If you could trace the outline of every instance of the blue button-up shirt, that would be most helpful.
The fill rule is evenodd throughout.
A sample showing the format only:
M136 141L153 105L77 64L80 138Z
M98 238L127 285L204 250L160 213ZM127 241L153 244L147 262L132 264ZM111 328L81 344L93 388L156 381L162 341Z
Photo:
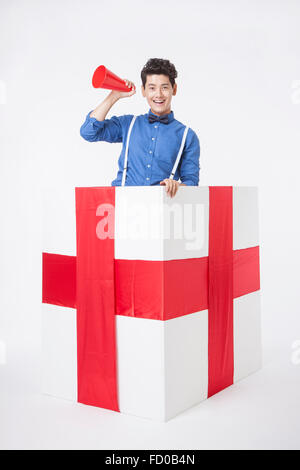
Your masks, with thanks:
M148 114L153 114L150 109L147 114L137 116L131 134L128 152L127 171L125 185L136 186L158 185L163 179L169 178L180 147L185 126L174 118L174 112L168 113L169 124L158 122L149 123ZM119 168L116 179L112 180L111 186L121 186L127 135L133 115L116 116L100 121L90 116L91 110L80 129L80 135L89 142L104 141L112 143L123 142L123 146L118 162ZM199 166L200 150L199 140L195 132L189 128L181 159L173 178L191 186L199 184L200 164Z

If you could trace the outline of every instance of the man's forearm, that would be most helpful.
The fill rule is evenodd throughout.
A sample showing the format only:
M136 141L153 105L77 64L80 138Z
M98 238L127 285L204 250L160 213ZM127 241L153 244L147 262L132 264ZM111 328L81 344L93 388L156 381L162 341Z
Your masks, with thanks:
M115 94L111 93L103 100L103 102L98 105L90 114L90 117L94 117L95 118L99 121L101 121L105 120L107 114L113 105L117 102L119 98L113 95Z

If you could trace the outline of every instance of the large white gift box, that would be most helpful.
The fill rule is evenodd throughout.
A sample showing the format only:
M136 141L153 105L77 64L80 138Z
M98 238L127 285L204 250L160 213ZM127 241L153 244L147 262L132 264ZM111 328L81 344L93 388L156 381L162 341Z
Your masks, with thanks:
M256 187L181 187L174 198L169 198L163 186L135 187L115 187L75 188L44 192L43 211L43 301L42 305L43 343L43 391L51 395L154 420L165 421L258 370L261 365L260 291L258 219L258 195Z

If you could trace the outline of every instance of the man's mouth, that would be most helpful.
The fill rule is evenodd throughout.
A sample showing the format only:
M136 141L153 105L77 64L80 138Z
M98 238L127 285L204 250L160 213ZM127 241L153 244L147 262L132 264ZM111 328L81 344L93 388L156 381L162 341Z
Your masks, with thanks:
M164 100L153 100L155 104L160 105L164 104Z

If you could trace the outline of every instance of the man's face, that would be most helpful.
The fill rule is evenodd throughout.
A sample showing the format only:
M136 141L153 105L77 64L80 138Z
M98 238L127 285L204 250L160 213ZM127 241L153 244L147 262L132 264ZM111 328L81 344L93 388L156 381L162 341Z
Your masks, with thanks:
M142 85L142 93L144 97L146 97L148 103L153 113L160 116L171 112L171 102L172 98L176 93L177 89L177 85L175 83L173 89L168 76L164 75L159 75L155 74L153 75L147 75L147 79L145 85L145 89Z

